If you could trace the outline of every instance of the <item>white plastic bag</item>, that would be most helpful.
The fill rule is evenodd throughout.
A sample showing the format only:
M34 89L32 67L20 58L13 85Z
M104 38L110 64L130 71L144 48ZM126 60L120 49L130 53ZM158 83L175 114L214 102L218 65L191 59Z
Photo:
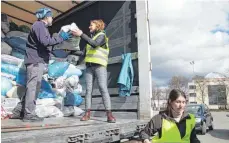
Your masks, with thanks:
M79 82L79 77L75 75L72 76L66 79L65 83L67 83L71 86L73 87L77 85Z
M62 76L58 78L55 80L55 86L57 89L61 89L64 88L65 84L66 77Z
M7 22L1 22L1 29L4 34L8 33L10 31L9 27L9 23Z
M3 102L1 104L2 106L5 110L7 114L12 114L13 109L17 106L18 102L19 102L21 101L17 98L5 98Z
M66 89L67 91L71 92L75 91L73 90L76 89L79 81L79 77L74 75L66 79L65 83Z
M78 83L77 87L72 91L77 94L81 94L83 90L81 85L79 84Z
M64 97L66 96L66 89L64 88L60 88L62 89L54 89L54 93L55 92L57 96Z
M26 69L26 67L24 63L24 61L22 62L17 66L22 69Z
M10 54L12 53L12 47L8 45L8 44L2 41L1 44L1 54L11 55Z
M70 28L71 30L71 25L66 25L61 27L61 31L68 32L69 32Z
M65 117L73 116L75 113L74 106L63 106L62 111L62 113L64 114L64 118Z
M2 31L1 29L1 38L5 38L5 35Z
M6 97L5 96L1 96L1 104L5 102L4 101Z
M37 116L42 118L55 117L63 117L63 113L55 106L48 106L38 105L40 106L36 106L36 108L35 112Z
M80 43L80 39L82 38L74 36L71 38L70 38L66 41L65 41L61 44L59 44L55 46L54 47L55 50L60 49L76 50L80 50L79 43ZM72 25L68 25L62 26L60 31L59 32L59 33L63 31L65 32L69 32L73 30L74 31L79 29L75 23L70 24Z
M40 106L38 105L49 106L53 106L57 104L57 101L55 99L51 98L45 98L43 99L37 99L36 101L36 105L37 105Z
M74 106L64 106L62 110L62 111L64 115L64 117L74 116L78 116L82 115L85 111L78 107Z
M76 69L78 68L74 65L72 64L70 64L65 72L64 72L63 76L68 77L68 78L74 75L78 76L79 77L83 74L81 70L80 69Z
M26 88L22 86L12 86L14 87L10 89L6 94L7 97L10 98L16 98L21 99L22 97L23 96L24 96L26 92Z
M51 64L55 62L55 60L49 60L49 64Z
M1 76L5 77L11 80L15 80L16 78L16 76L9 74L1 72Z
M82 115L85 111L78 107L74 106L74 116L78 116Z
M61 27L61 30L65 32L70 32L68 31L72 30L70 31L77 30L79 29L77 25L74 23L70 24L72 25L66 25Z
M1 57L1 61L8 64L14 65L20 67L24 67L24 60L20 59L16 57L14 57L10 55L2 54Z
M86 64L84 63L81 64L76 66L77 69L82 70L86 70Z
M72 55L68 55L67 57L67 61L72 64L75 65L77 65L78 60L79 62L80 56Z
M47 74L45 74L41 77L46 81L48 81L49 77L49 75Z

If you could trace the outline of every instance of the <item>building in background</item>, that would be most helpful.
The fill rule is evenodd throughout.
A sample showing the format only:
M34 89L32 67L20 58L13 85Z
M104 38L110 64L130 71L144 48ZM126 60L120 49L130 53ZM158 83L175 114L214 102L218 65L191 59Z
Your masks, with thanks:
M210 109L225 109L225 108L229 109L229 78L219 73L212 72L212 73L207 74L205 77L197 76L193 78L192 82L188 83L188 88L189 88L188 92L189 96L189 103L194 104L204 103L209 106Z

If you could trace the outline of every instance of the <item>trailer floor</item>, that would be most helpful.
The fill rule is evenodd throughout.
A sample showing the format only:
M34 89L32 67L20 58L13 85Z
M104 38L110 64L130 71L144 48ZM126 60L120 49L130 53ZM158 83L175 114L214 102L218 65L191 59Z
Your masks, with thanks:
M93 118L89 121L80 121L80 117L64 117L62 118L46 118L43 122L35 123L27 123L20 120L14 120L10 119L6 120L2 120L1 125L2 132L1 139L2 143L48 143L46 142L53 143L76 142L97 142L104 142L100 139L107 139L108 136L110 141L116 141L129 136L133 136L136 131L145 126L146 121L142 121L134 119L117 119L117 123L107 123L105 118Z

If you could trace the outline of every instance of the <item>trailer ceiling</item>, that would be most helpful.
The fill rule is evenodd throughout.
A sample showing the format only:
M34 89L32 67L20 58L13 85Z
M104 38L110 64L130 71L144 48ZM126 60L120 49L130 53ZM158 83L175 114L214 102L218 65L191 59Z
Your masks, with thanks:
M1 13L4 13L8 15L9 16L9 20L12 21L18 25L26 25L30 27L36 20L35 14L36 10L43 7L48 7L52 10L54 18L65 12L74 7L75 7L83 1L81 0L82 1L75 0L77 1L72 1L68 0L64 1L42 1L35 0L31 1L1 1Z

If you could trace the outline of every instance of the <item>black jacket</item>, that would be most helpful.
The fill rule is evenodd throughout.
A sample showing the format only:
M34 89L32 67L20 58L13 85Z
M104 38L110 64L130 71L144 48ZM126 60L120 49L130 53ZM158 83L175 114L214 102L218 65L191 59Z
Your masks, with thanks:
M163 111L158 114L159 115L154 116L146 126L140 133L140 138L143 140L148 139L152 136L157 132L158 132L160 138L161 137L162 125L162 119L170 120L175 122L180 132L182 139L185 136L186 132L186 119L190 119L191 118L189 114L188 113L184 113L180 121L181 122L176 122L172 117L168 116L168 111ZM200 142L197 137L196 134L195 128L194 128L191 133L190 139L190 143L200 143Z
M106 43L105 36L105 31L104 34L100 35L94 40L86 35L87 34L83 34L82 33L81 38L86 41L86 43L90 45L94 48L98 46L101 46L105 44ZM100 32L102 31L97 31L97 32L92 34L91 37L95 36L95 35Z

